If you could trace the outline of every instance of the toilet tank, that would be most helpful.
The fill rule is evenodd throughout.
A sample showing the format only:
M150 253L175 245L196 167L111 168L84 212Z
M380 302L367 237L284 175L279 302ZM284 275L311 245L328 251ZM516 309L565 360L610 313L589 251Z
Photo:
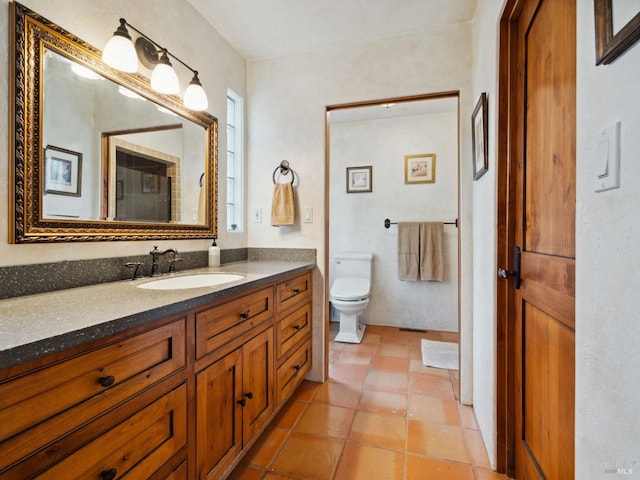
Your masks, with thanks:
M371 280L372 274L372 266L373 254L367 253L348 252L346 253L338 253L334 255L335 273L335 278L346 277L354 277L365 278Z

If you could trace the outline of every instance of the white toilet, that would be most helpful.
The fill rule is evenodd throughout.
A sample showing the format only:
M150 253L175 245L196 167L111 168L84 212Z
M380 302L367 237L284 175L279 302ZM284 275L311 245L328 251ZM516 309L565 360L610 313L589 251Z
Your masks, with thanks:
M358 318L368 305L371 291L372 267L373 254L369 253L341 253L334 255L335 269L335 277L330 290L330 300L332 305L338 313L340 325L335 341L351 343L360 343L367 325L360 324Z

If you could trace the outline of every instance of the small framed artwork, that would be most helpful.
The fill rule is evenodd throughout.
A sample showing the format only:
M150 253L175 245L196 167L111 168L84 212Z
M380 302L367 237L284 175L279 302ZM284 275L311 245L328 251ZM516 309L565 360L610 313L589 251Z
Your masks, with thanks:
M358 167L347 167L346 172L346 180L347 184L346 193L357 193L372 192L372 166L362 166Z
M45 163L45 183L44 187L45 193L52 194L75 196L81 196L82 160L82 155L81 153L49 145L44 149Z
M637 1L615 0L594 0L595 27L596 33L596 65L610 64L640 39L640 5Z
M478 180L482 175L488 171L488 114L487 95L483 91L474 109L472 116L472 150L473 172L473 181Z
M419 154L417 155L405 155L404 170L404 184L435 183L435 171L436 154Z
M142 173L142 193L158 193L159 189L158 188L158 176L154 174L148 174Z

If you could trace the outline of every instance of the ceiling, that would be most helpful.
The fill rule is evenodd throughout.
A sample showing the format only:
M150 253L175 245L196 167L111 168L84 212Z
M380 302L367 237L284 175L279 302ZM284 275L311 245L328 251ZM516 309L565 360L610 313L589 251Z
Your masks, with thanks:
M411 33L437 25L471 22L476 6L476 0L270 0L187 0L245 59L252 59L300 53L325 47Z
M458 97L446 97L407 102L381 104L333 110L330 113L330 119L332 124L372 120L381 120L402 117L435 114L450 112L457 112L458 106Z

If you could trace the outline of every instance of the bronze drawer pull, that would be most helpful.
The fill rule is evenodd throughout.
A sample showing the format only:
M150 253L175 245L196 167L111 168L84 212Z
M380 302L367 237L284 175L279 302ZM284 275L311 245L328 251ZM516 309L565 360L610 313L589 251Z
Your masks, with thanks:
M297 331L301 329L301 326L297 325L295 325L294 324L293 329Z
M237 403L243 407L246 405L246 400L243 398L241 398Z
M298 288L294 288L293 291L293 293L297 295L298 294L300 293L300 289Z
M117 469L113 468L111 469L100 472L100 476L102 480L113 480L117 475Z
M110 375L109 376L101 377L98 379L98 383L103 387L108 387L114 384L115 382L115 377Z
M293 367L296 371L297 373L301 368L301 366L299 365L294 365Z
M249 311L247 311L240 314L241 319L242 318L245 319L249 318Z
M253 397L253 393L251 392L246 393L245 395L248 399L252 399Z

